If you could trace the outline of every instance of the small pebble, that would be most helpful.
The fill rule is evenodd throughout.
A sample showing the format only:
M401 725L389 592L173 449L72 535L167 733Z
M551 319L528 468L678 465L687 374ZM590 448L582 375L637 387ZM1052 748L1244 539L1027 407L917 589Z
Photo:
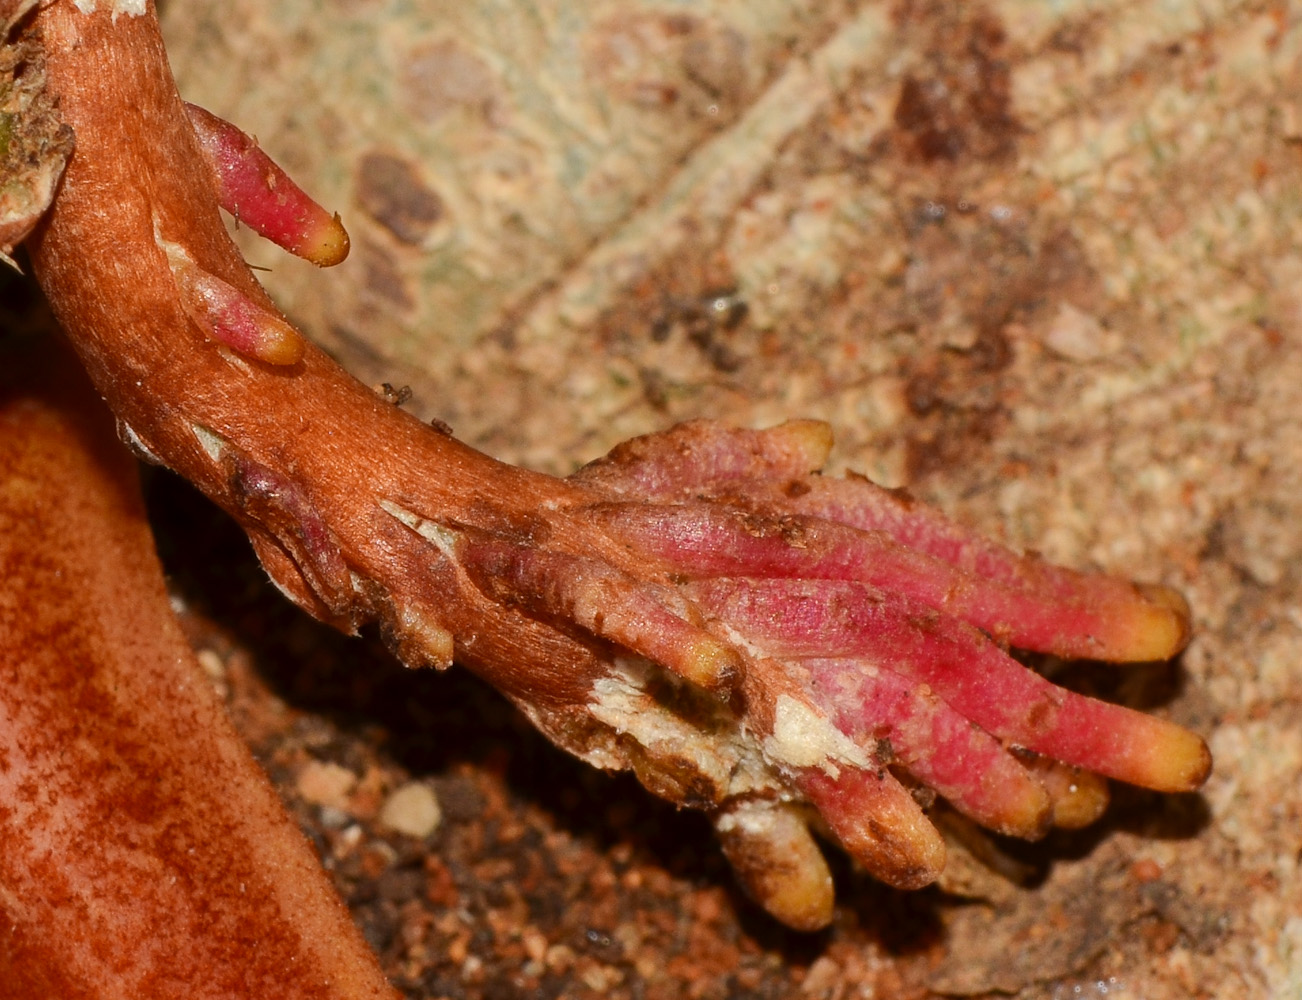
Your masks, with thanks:
M802 987L802 992L811 996L830 996L835 990L842 977L842 971L839 965L832 959L825 955L818 958L810 965Z
M211 680L220 681L225 679L226 665L221 656L214 650L205 648L198 651L195 657Z
M357 783L357 776L346 768L334 763L312 760L305 765L299 774L296 782L298 793L309 803L334 809L344 812L348 811L348 796Z
M1161 878L1163 873L1161 865L1156 861L1150 858L1139 858L1130 866L1130 874L1132 879L1141 884L1151 883Z
M441 822L442 815L438 801L432 789L420 782L410 782L398 788L387 797L379 813L379 823L392 830L422 840L435 831Z

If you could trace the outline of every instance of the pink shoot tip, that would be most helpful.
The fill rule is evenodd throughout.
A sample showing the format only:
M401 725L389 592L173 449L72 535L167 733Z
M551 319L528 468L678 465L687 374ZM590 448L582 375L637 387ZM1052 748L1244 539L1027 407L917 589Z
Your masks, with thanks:
M303 338L293 326L271 310L259 304L223 280L199 267L185 252L175 245L163 244L183 308L194 323L210 337L242 355L274 366L289 366L300 362L305 350Z
M213 169L221 206L239 221L291 253L321 267L333 266L346 258L350 248L349 238L337 214L331 214L306 194L257 144L255 140L230 123L193 104L187 104L186 109L200 145Z

